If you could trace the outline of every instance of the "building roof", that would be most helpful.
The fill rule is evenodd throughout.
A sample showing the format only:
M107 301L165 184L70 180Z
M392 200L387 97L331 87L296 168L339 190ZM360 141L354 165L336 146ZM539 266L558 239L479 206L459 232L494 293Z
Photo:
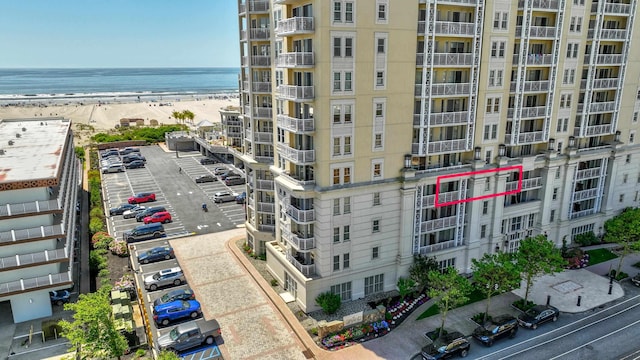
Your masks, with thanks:
M196 125L198 128L203 127L209 127L214 126L214 124L207 120L202 120Z
M0 119L0 183L4 183L53 178L57 178L62 162L62 158L66 140L70 131L71 121L63 118L26 118L22 119Z

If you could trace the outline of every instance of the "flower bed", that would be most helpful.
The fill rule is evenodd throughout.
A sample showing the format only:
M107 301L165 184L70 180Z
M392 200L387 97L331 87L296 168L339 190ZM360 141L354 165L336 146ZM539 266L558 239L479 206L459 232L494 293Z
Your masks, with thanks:
M402 323L406 317L414 311L418 307L427 301L428 301L427 295L423 293L414 298L409 298L392 305L387 308L387 317L390 321L391 328L394 328Z
M390 330L389 324L384 319L383 321L358 325L349 328L343 329L337 333L328 336L322 339L321 344L325 349L331 350L335 350L347 347L357 342L363 342L377 337L386 335Z

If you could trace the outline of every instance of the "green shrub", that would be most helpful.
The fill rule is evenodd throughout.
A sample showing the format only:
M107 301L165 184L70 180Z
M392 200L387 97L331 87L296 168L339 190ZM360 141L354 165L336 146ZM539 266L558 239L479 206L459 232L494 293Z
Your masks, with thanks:
M278 281L276 279L272 279L270 283L271 283L271 286L278 286Z
M90 184L92 180L97 179L99 184L100 180L100 171L95 169L94 169L87 171L88 180Z
M335 313L339 309L341 305L341 299L338 294L334 294L330 292L324 292L317 296L315 300L318 305L322 308L325 313L330 315Z
M84 162L85 160L85 151L83 147L79 146L75 146L74 149L76 156L81 162Z
M102 240L105 238L111 238L111 237L107 232L101 231L94 234L91 239L91 243L95 245L97 242Z
M111 237L106 237L102 238L93 245L94 249L102 250L105 251L105 255L106 254L106 250L108 250L110 245L113 240L113 238Z
M93 207L90 211L89 215L91 216L89 217L94 217L102 219L106 218L101 207Z
M630 276L626 273L622 271L618 274L617 274L615 269L612 269L610 273L610 277L613 277L616 281L620 281L628 277Z
M98 277L107 279L108 278L109 278L110 273L108 269L104 268L106 269L101 269L98 273Z
M89 228L91 234L94 234L101 231L104 231L105 229L104 221L101 219L96 217L92 217L91 219L90 217Z
M525 312L528 310L532 308L536 305L533 301L527 301L526 305L524 302L524 299L518 299L520 300L515 301L512 305L522 311Z
M107 260L99 251L95 250L94 251L90 251L89 256L89 261L90 271L95 273L96 272L107 267Z
M137 349L135 353L135 356L138 358L140 358L146 355L146 350L142 349Z
M119 239L114 239L109 243L108 247L112 254L122 257L125 257L129 255L129 249L127 244L126 241Z
M410 278L400 277L397 282L398 291L401 298L403 300L414 291L416 284L414 280Z
M102 204L102 198L101 194L99 190L95 191L92 189L90 192L90 206L93 207L101 206Z
M310 333L315 336L319 335L318 334L318 329L315 327L310 329Z
M575 242L579 244L581 245L579 246L588 246L590 245L599 243L600 241L596 235L591 231L586 233L579 234L575 236Z
M478 324L483 324L485 319L485 314L486 314L486 318L487 320L491 320L491 316L488 314L484 313L486 312L480 312L482 313L475 314L472 318L472 320Z

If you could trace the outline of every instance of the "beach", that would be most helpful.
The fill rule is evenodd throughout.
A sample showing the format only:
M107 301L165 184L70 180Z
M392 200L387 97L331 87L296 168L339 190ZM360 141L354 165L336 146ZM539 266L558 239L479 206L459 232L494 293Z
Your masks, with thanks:
M221 121L219 110L232 106L239 107L239 99L237 94L223 94L207 95L199 94L197 95L181 95L157 97L147 96L139 98L133 97L107 99L103 98L41 99L0 104L0 119L52 117L63 117L71 120L74 124L73 128L76 136L76 145L85 145L92 131L88 130L80 131L76 124L82 124L91 125L96 133L115 129L122 118L132 118L143 119L145 125L149 125L151 120L157 120L158 124L175 124L179 122L170 115L175 111L189 110L195 114L194 125L204 120L214 123Z

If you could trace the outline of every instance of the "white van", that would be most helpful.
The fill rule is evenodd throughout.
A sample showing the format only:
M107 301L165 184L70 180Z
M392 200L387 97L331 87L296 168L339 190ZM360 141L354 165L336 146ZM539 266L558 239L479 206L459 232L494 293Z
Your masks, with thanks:
M125 169L122 163L113 163L115 164L110 164L102 168L102 172L103 174L108 173L112 173L123 172L126 170Z

